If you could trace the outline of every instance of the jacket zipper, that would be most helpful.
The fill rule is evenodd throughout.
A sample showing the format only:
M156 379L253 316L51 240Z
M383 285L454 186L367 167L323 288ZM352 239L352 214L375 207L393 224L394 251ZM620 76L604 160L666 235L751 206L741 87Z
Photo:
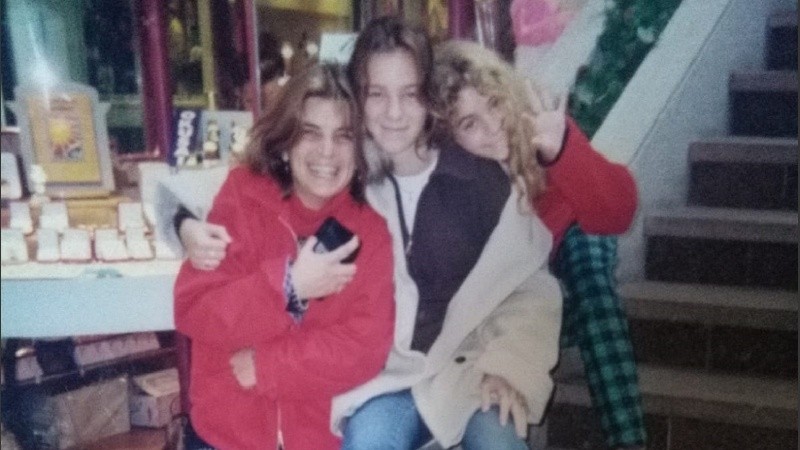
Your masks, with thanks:
M279 404L277 407L277 450L284 450L284 444L282 432L282 426L281 421L282 423L281 410ZM277 406L277 401L276 404Z
M282 414L280 406L276 398L277 418L277 450L285 450L284 441L282 430ZM280 223L288 230L292 237L299 253L299 240L298 236L287 220L283 215L284 214L279 214L278 217ZM296 326L293 323L291 326L292 327Z

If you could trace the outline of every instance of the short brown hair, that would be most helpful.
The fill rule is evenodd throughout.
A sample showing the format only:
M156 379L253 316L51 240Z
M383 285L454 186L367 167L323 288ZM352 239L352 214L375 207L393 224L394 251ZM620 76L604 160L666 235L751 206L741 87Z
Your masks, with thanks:
M358 100L359 107L363 108L366 89L369 83L367 67L371 56L377 53L389 53L395 51L405 51L411 56L415 63L420 82L419 93L421 101L427 112L426 124L424 129L426 140L434 127L434 117L432 107L433 93L432 86L433 52L430 40L426 33L421 29L409 25L400 18L392 16L386 16L375 19L368 23L360 33L355 43L353 53L347 69L349 78Z
M270 176L278 182L287 196L292 192L293 182L288 162L284 161L283 155L289 152L299 141L301 134L301 121L305 100L312 97L340 101L347 106L355 149L356 169L350 187L350 194L359 202L365 202L364 189L366 177L366 165L360 132L360 110L357 105L355 96L343 68L336 63L322 63L309 66L302 72L291 77L275 101L253 127L244 162L253 172Z

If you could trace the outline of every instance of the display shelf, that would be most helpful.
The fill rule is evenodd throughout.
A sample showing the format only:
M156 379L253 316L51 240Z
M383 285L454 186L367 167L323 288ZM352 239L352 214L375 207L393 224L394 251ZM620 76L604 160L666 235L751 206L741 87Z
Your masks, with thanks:
M168 430L164 428L152 428L132 427L131 430L125 433L114 435L103 438L92 443L82 444L78 446L70 447L66 450L162 450L168 447L169 442L168 435Z
M133 376L175 366L175 351L174 347L170 347L146 351L113 359L83 366L79 366L74 370L23 380L6 380L3 389L32 387L37 386L48 392L56 393L72 390L99 380L109 378L123 373ZM10 367L6 366L6 370L11 373Z

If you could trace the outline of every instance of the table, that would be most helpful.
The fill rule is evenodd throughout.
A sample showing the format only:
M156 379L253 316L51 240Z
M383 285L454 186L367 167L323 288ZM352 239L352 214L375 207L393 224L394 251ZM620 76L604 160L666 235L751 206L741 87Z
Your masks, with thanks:
M0 281L0 338L35 338L170 330L174 329L173 306L173 286L181 261L168 260L143 262L75 264L45 264L31 263L15 266L3 266Z

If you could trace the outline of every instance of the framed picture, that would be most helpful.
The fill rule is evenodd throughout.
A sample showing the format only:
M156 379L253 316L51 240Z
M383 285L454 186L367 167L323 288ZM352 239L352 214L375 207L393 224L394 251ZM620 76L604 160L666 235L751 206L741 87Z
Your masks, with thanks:
M9 105L16 114L20 131L20 149L26 173L30 173L34 165L41 166L46 176L46 195L64 198L94 195L108 195L115 189L106 123L106 116L110 104L99 102L96 90L89 86L72 83L62 83L43 89L38 86L19 86L15 89L16 101ZM34 191L33 180L28 176L29 190Z

